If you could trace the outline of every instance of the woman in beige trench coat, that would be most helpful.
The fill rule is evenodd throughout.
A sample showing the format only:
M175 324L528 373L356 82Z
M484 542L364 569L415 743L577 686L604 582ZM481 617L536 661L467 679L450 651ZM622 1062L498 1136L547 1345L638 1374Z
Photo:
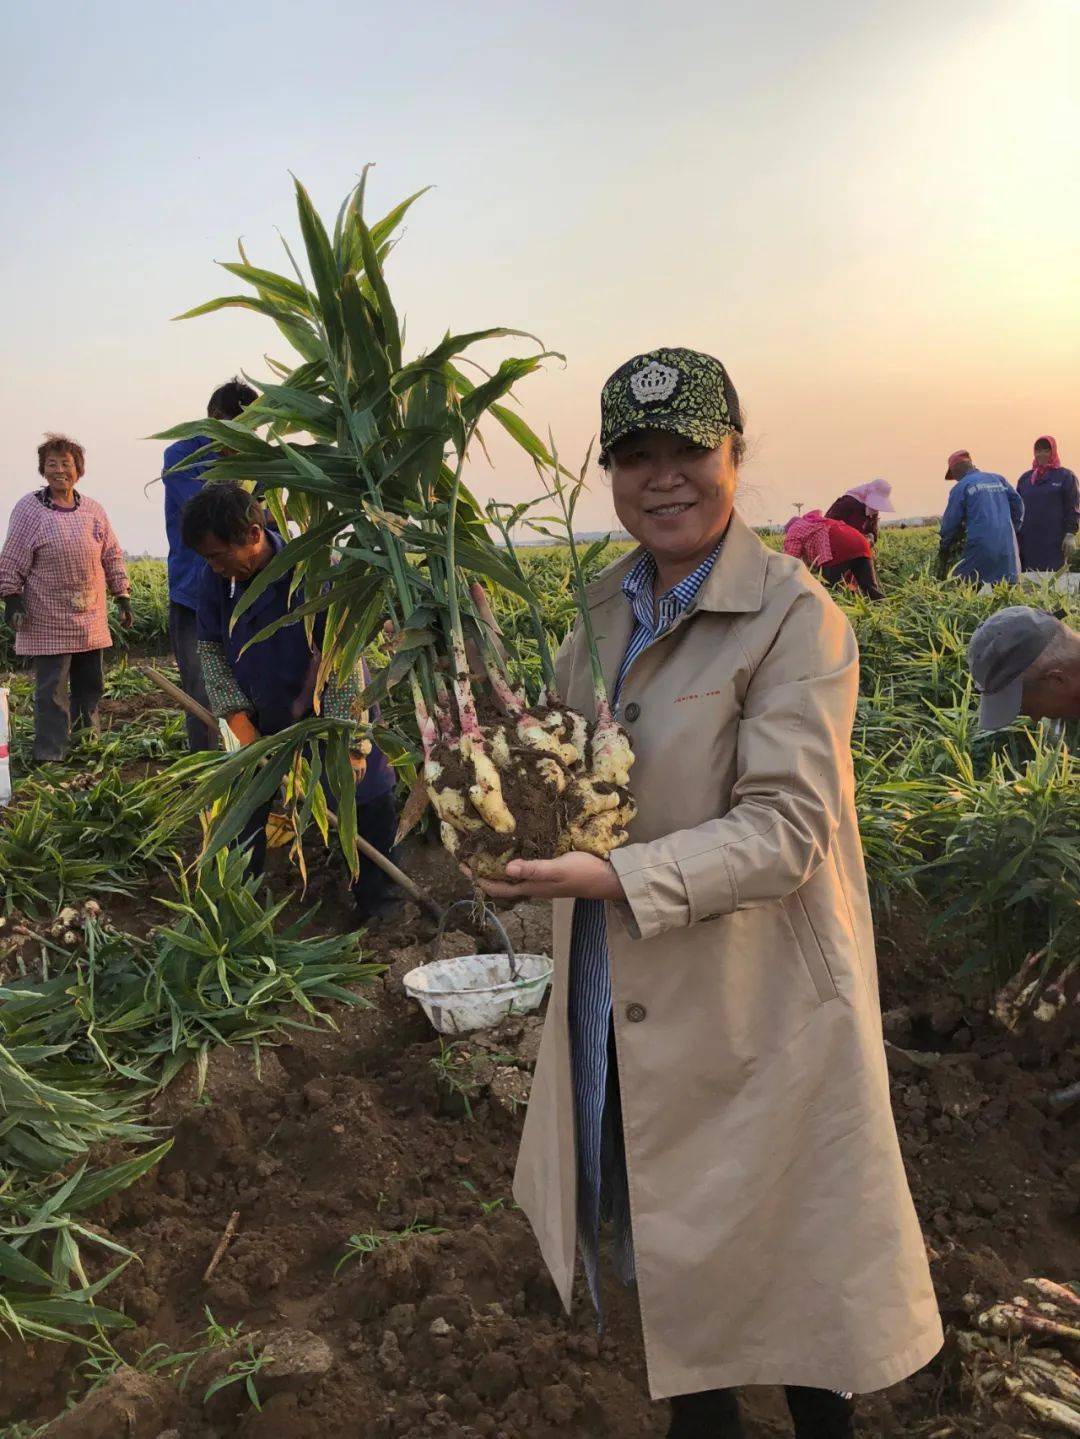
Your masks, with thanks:
M736 1385L785 1384L799 1439L836 1439L854 1433L847 1393L884 1388L922 1367L941 1346L942 1329L893 1123L881 1030L872 926L856 816L850 741L858 683L858 647L843 614L798 561L768 550L732 509L742 444L739 402L722 364L690 350L661 350L629 360L603 387L601 445L619 518L641 547L607 569L590 588L589 606L605 676L637 755L630 782L639 808L627 844L605 861L583 854L511 866L508 882L484 886L496 896L555 899L555 977L513 1188L568 1309L578 1246L596 1295L596 1223L601 1212L615 1219L615 1258L637 1283L651 1395L673 1398L670 1436L740 1436ZM589 655L579 626L561 653L562 694L573 707L592 712Z

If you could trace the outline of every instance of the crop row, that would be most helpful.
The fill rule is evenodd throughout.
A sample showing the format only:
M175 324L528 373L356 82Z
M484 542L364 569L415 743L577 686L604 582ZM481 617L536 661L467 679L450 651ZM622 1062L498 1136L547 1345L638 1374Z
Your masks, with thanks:
M884 919L901 894L917 894L931 906L931 923L964 949L970 967L1011 974L1032 951L1047 950L1048 963L1080 947L1080 856L1074 841L1080 829L1080 789L1072 756L1050 729L1023 721L1001 734L981 734L965 656L968 640L979 621L1006 603L1029 602L1059 609L1068 602L1076 624L1076 599L1066 602L1059 593L1000 586L989 594L938 582L930 573L937 542L932 530L884 532L878 562L888 596L880 603L841 597L861 644L861 695L853 743L864 850L876 912ZM540 595L552 645L562 641L578 610L566 550L522 551L530 582ZM132 565L136 620L133 638L155 650L166 646L166 589L162 562L147 560ZM499 623L524 668L539 665L525 603L507 590L495 593ZM102 845L112 858L124 844L105 844L118 822L107 782L101 795ZM40 826L24 819L9 825L4 842L13 852L11 874L24 872L15 849L20 831L41 833ZM395 713L391 702L387 719L408 734L412 715ZM139 803L134 793L125 807L139 828ZM616 553L613 547L590 563L594 572ZM92 863L84 844L70 863ZM51 873L65 874L61 855Z

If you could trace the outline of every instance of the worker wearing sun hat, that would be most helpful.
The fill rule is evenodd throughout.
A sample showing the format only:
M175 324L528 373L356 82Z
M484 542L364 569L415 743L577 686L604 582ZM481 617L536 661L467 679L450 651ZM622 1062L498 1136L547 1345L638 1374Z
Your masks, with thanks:
M877 544L879 515L896 511L891 499L892 487L888 481L880 477L868 482L851 487L835 500L826 513L826 518L839 521L848 525L867 537L872 544Z
M979 725L986 730L1000 729L1012 723L1021 713L1033 718L1080 718L1080 635L1048 612L1024 606L1010 606L995 613L977 628L968 647L969 667L982 694Z
M783 1384L797 1439L850 1439L856 1432L850 1391L878 1389L912 1374L940 1348L942 1334L925 1252L896 1141L881 1034L871 913L859 838L850 745L858 693L858 649L848 620L799 560L766 547L737 511L743 413L728 371L715 357L672 346L633 357L602 386L600 436L616 516L638 545L597 576L557 662L558 693L588 719L600 713L593 659L633 746L628 842L603 857L576 849L555 859L511 861L505 880L481 882L493 897L554 899L552 992L513 1186L564 1302L570 1307L578 1253L592 1299L602 1304L601 1252L609 1253L619 1279L637 1284L650 1393L672 1401L668 1439L744 1439L736 1390L740 1385ZM599 1241L606 1220L613 1226L610 1250Z

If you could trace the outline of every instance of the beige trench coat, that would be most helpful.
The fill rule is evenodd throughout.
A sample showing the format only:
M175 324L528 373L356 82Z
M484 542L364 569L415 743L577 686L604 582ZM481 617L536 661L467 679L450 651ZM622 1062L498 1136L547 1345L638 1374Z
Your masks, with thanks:
M893 1384L926 1364L943 1338L923 1241L904 1174L891 1109L881 1028L872 924L856 817L850 741L858 681L858 647L843 614L798 561L772 552L735 515L714 569L688 612L632 665L620 702L637 756L631 780L639 808L628 845L612 856L629 902L608 907L610 966L638 1289L652 1397L749 1384L787 1384L866 1392ZM571 901L555 904L553 988L513 1186L568 1310L576 1256L576 1168L567 1003ZM614 683L633 625L621 584L633 554L606 570L590 588L589 602L609 690ZM561 655L563 692L573 706L592 715L589 663L579 625Z

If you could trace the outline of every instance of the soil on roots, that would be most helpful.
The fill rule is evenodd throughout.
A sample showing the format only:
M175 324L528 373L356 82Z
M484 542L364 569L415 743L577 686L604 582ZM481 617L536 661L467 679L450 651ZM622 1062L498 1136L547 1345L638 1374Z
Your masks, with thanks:
M552 754L518 742L511 727L502 725L487 731L492 757L498 756L497 769L502 800L516 823L510 833L499 832L484 824L470 831L455 830L455 854L458 860L486 878L501 874L511 859L546 860L566 853L570 848L584 847L595 853L607 853L609 844L625 842L624 826L635 812L629 791L611 783L592 780L590 770L578 763L568 767ZM439 743L432 756L440 768L439 793L454 791L466 798L466 808L478 819L467 799L475 775L456 746ZM592 834L592 845L571 830L587 814L602 827L609 814L597 810L597 802L609 798L621 821L604 832L608 839L597 848L601 835ZM535 711L533 716L542 718L546 711Z
M201 1100L188 1074L156 1103L156 1117L175 1132L174 1148L156 1172L102 1208L93 1221L141 1255L107 1293L138 1322L119 1344L131 1357L157 1343L184 1350L205 1323L204 1310L265 1337L286 1330L322 1340L319 1362L298 1365L289 1380L255 1377L264 1408L257 1412L236 1383L202 1403L207 1385L237 1353L200 1370L150 1439L172 1426L185 1439L347 1439L431 1435L462 1439L641 1439L666 1432L668 1406L648 1401L634 1293L607 1284L607 1326L601 1336L584 1293L564 1317L523 1216L510 1201L511 1176L541 1024L529 1017L459 1043L450 1084L445 1049L401 989L402 975L430 954L431 925L410 910L403 921L371 932L371 947L390 967L370 993L371 1008L336 1011L338 1031L299 1031L262 1057L261 1078L241 1051L217 1053ZM1028 1274L1080 1277L1073 1118L1048 1107L1047 1093L1080 1077L1080 1050L1067 1034L1036 1049L1005 1036L947 982L947 966L926 948L919 916L908 916L882 938L882 982L894 1100L907 1165L946 1321L963 1323L962 1295L1009 1298ZM951 1347L914 1379L858 1403L865 1436L976 1436L1006 1439L1040 1430L1013 1408L975 1414ZM47 1418L61 1409L78 1355L46 1344L0 1350L0 1421ZM414 844L405 867L447 899L462 894L461 876L437 847ZM751 1436L790 1434L781 1395L748 1390L744 1407ZM520 906L504 916L516 948L534 953L550 946L545 906ZM339 876L327 874L321 925L348 918ZM203 1272L234 1210L240 1215L237 1233L209 1284ZM333 1273L352 1235L378 1241ZM447 936L443 953L477 948L477 937L461 932ZM72 1439L98 1433L88 1423L63 1432Z
M491 873L494 868L502 869L509 858L548 859L558 854L558 845L565 828L565 806L551 784L542 774L538 763L543 757L520 746L510 745L510 766L498 770L503 801L514 818L516 826L511 834L499 833L485 824L470 832L458 834L458 858L462 863L475 865L481 856L487 860L482 872ZM467 796L469 785L475 780L472 772L455 749L440 747L434 756L443 769L439 789L452 788Z

